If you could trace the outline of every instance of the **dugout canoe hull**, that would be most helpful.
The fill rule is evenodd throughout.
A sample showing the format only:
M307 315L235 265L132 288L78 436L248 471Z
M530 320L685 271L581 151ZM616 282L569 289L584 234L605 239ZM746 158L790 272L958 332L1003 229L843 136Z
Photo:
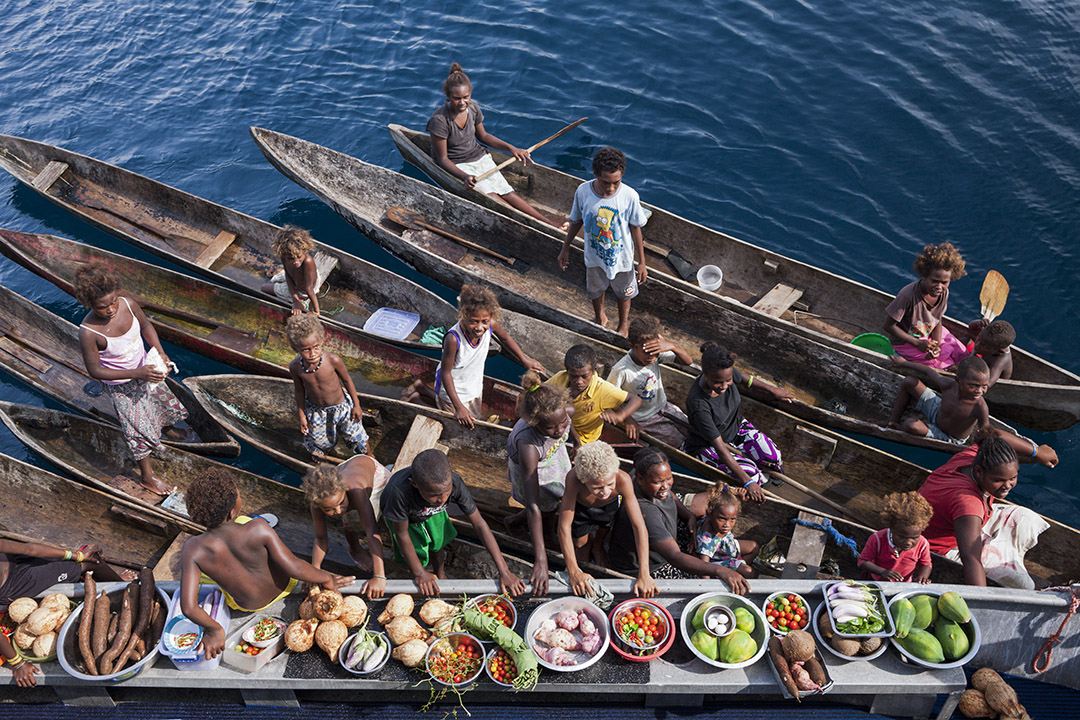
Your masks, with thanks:
M288 364L296 355L285 337L285 326L290 314L287 308L186 275L59 237L0 230L0 252L72 294L74 273L80 263L100 262L118 277L123 290L134 295L163 339L248 372L288 377ZM360 392L396 396L417 377L433 382L437 360L362 334L352 328L327 324L324 348L341 356ZM494 379L485 378L485 416L515 417L516 390Z
M627 347L626 339L592 321L591 304L585 296L585 268L580 250L572 249L568 271L559 271L556 260L561 242L520 223L416 180L301 139L259 128L250 128L253 138L273 165L328 204L365 235L432 278L455 289L468 282L491 287L503 306L619 347ZM819 425L876 435L900 442L954 452L958 448L882 428L889 416L901 377L890 370L700 298L662 281L649 281L634 302L634 311L651 313L663 321L667 338L689 350L697 350L705 341L719 341L739 355L739 368L788 389L797 398L786 410ZM517 257L513 266L426 231L404 230L386 216L387 209L398 204L418 212L430 222L493 250Z
M73 409L118 426L113 402L102 390L99 382L90 378L85 369L80 347L78 327L0 284L0 367L41 393ZM215 421L204 411L182 384L170 377L165 382L188 411L187 423L197 435L193 442L164 440L167 444L201 454L225 457L237 457L240 451L239 444Z
M650 273L661 273L665 282L704 299L891 370L887 357L850 344L852 337L864 332L881 332L886 310L894 295L717 231L643 202L652 215L643 230ZM1035 430L1046 431L1062 430L1080 421L1080 376L1013 345L1014 378L997 382L985 396L996 416ZM427 134L392 123L387 129L403 157L446 190L562 240L564 233L483 193L468 188L437 165L430 156L430 140ZM536 163L512 165L502 172L518 194L553 219L564 220L581 179ZM667 257L680 257L690 262L695 269L708 263L722 267L725 281L719 292L711 292L681 278ZM803 292L798 301L778 317L754 308L755 304L780 283ZM967 324L946 317L945 324L956 336L967 340ZM503 152L491 151L496 164L510 157Z
M59 147L9 135L0 135L0 167L51 201L105 231L232 289L284 307L288 305L275 296L262 293L260 287L282 264L272 250L272 239L280 227L110 164ZM316 249L338 261L323 286L329 288L320 301L324 321L348 327L380 339L416 349L432 348L420 342L420 337L429 325L449 327L456 321L456 309L434 293L386 269L327 244L316 242ZM419 314L419 324L403 341L392 341L361 329L370 316L382 306ZM53 162L67 166L47 185L39 178ZM223 249L214 243L222 232L237 236Z

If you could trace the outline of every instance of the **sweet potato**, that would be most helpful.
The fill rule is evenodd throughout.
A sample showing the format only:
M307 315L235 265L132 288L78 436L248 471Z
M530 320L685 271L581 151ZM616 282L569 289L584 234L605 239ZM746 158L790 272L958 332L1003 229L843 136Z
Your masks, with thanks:
M776 669L782 683L784 687L788 692L796 701L801 703L800 692L791 673L788 661L784 654L780 639L775 635L771 635L768 644L768 654Z
M86 667L87 675L97 675L96 663L90 647L90 633L92 626L97 597L96 588L96 582L93 577L93 571L89 571L85 574L84 585L84 603L78 633L78 645L80 653Z
M135 593L137 589L135 582L128 584L123 593L120 615L118 620L116 636L100 660L98 670L101 675L110 675L114 670L114 663L123 650L130 635L132 624L133 609Z
M107 637L110 620L110 603L105 591L102 591L95 603L94 618L91 640L91 650L96 664L107 649Z
M823 686L828 682L827 677L821 662L819 662L816 655L804 661L804 668L808 673L813 682L819 686Z

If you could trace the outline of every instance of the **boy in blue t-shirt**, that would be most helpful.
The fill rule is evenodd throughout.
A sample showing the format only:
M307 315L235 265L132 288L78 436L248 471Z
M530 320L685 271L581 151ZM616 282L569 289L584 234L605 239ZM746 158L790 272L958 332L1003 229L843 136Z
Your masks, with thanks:
M627 337L630 300L638 294L638 286L647 280L644 245L641 229L648 218L640 203L637 192L621 182L626 165L624 153L613 147L602 147L593 158L594 180L582 183L575 192L569 226L558 260L561 269L565 270L569 263L569 247L574 237L584 228L584 257L587 278L586 287L587 296L592 302L595 315L594 321L603 326L608 321L603 307L605 293L609 287L615 296L619 315L617 333ZM638 264L636 274L634 268L635 258Z

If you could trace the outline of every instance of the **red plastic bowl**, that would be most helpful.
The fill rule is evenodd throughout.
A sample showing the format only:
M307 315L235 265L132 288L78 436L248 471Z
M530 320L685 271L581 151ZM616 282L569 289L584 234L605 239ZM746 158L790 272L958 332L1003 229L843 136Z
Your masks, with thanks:
M632 654L624 650L617 644L614 630L609 635L609 642L611 649L624 659L634 662L646 662L660 657L672 647L676 635L673 616L663 605L649 601L645 601L654 606L664 615L668 624L669 630L666 642L656 650L653 654L642 656ZM625 605L644 601L635 598L623 602L613 607L609 613L609 625L614 628L614 618Z

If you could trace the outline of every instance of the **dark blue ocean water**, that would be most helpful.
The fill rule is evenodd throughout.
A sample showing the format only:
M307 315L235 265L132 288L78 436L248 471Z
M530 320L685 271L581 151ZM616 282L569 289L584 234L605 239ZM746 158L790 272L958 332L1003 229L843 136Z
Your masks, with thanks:
M490 131L518 145L529 145L584 114L591 120L538 153L538 160L582 176L597 145L615 144L629 155L627 181L652 203L759 244L893 292L914 278L910 265L922 244L950 240L962 249L972 276L953 283L951 314L974 318L982 276L995 267L1013 286L1005 316L1018 327L1021 345L1071 369L1080 370L1078 229L1080 225L1079 11L1075 5L996 0L897 3L820 1L659 3L653 2L378 2L132 2L6 0L0 19L0 132L30 137L103 159L276 223L293 222L311 228L320 239L404 269L266 163L246 133L253 124L300 136L391 168L405 169L384 128L391 121L419 127L441 100L439 88L451 61L458 60L470 74ZM1037 436L1056 446L1063 461L1056 471L1025 467L1014 497L1066 522L1075 523L1080 497L1074 478L1080 463L1080 429ZM4 174L0 179L0 227L62 235L151 259L51 206ZM74 321L83 315L76 303L42 279L0 260L0 281ZM185 375L229 371L209 361L169 348ZM246 447L240 465L284 479L291 475ZM0 396L33 403L46 401L2 374ZM4 430L0 450L27 459L30 454ZM928 466L944 458L891 448ZM510 378L514 367L504 362L495 371Z

